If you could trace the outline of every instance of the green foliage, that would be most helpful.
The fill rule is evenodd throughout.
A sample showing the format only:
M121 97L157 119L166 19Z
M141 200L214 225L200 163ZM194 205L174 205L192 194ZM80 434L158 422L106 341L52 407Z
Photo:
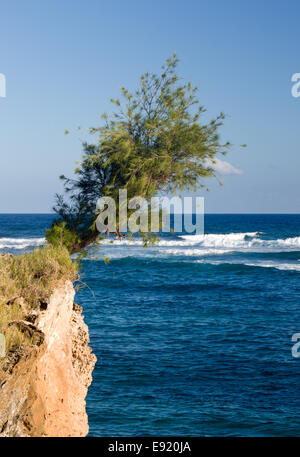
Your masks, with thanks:
M111 116L103 114L104 125L90 129L90 133L97 136L96 143L84 143L83 159L75 171L76 179L61 178L64 182L65 190L68 197L68 204L63 196L57 196L57 203L54 209L70 230L76 233L81 241L73 245L73 252L81 249L96 239L97 235L94 223L96 217L95 208L97 199L103 196L113 197L117 203L119 189L127 189L128 198L139 196L149 199L157 193L172 193L183 190L194 190L204 187L204 178L216 176L213 167L206 164L213 163L218 154L224 154L231 144L220 144L218 131L223 122L224 117L223 113L208 123L200 122L205 111L196 97L197 89L189 83L180 85L176 70L178 60L175 54L162 67L161 75L146 73L141 77L139 88L133 93L122 87L122 99L110 99L117 109Z
M56 248L63 247L67 247L68 251L72 251L74 245L80 244L80 239L75 231L72 231L67 228L67 223L62 221L55 224L49 229L46 231L45 236L48 243Z

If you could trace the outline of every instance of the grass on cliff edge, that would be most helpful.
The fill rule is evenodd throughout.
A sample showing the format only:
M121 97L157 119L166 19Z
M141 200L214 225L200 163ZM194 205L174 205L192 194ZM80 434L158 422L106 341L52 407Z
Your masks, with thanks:
M76 281L78 268L77 264L73 262L67 249L63 247L54 247L49 245L18 256L14 256L0 255L0 333L4 334L6 338L6 352L17 349L24 344L30 344L31 342L18 328L16 325L11 325L11 321L24 320L30 311L30 310L39 308L41 302L45 302L50 296L53 290L61 285L67 280Z

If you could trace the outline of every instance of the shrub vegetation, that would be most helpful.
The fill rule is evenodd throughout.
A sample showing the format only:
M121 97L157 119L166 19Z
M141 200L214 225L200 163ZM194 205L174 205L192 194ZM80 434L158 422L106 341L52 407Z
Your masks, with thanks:
M72 261L67 248L63 246L58 246L48 245L41 248L18 256L0 255L0 333L4 334L6 338L6 349L9 350L18 348L23 344L30 344L30 340L25 335L18 326L10 324L14 321L19 321L26 320L30 312L35 309L39 308L40 304L47 301L53 290L61 285L67 280L75 281L77 277L78 265Z

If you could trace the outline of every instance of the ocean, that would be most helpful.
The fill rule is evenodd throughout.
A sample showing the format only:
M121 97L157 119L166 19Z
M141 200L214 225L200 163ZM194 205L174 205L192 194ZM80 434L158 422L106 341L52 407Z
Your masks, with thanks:
M76 300L84 309L85 319L89 326L92 348L98 359L87 399L87 407L91 436L300 436L300 359L292 356L292 335L300 331L299 281L300 265L300 215L210 215L205 215L205 235L175 234L164 234L158 245L145 249L138 240L111 243L105 239L102 247L91 248L87 257L82 263L81 280L89 286L77 292ZM0 251L17 254L43 244L44 231L51 223L53 215L2 215L0 217ZM111 259L109 264L105 264L99 254L103 254Z

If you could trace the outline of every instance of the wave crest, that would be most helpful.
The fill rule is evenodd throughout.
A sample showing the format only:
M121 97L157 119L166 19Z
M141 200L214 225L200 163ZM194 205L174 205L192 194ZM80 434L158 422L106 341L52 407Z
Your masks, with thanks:
M42 246L45 242L45 238L0 238L0 249L13 249L20 250L25 249L31 247L35 247Z

